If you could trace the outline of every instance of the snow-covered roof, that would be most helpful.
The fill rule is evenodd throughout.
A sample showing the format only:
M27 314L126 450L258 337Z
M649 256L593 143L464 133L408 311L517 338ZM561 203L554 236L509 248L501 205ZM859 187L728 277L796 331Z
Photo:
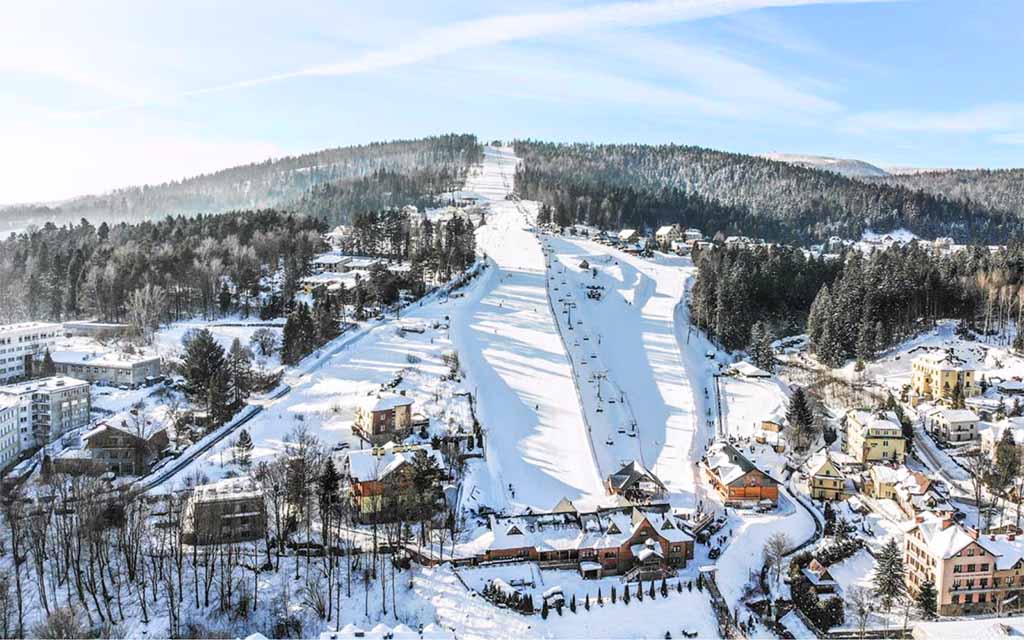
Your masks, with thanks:
M951 353L944 350L932 351L918 356L915 361L933 368L949 371L965 369L963 362Z
M1024 417L1009 417L994 423L983 422L979 424L978 432L981 440L991 444L997 443L1002 439L1004 431L1009 429L1015 443L1020 444L1024 444Z
M534 548L540 551L557 551L575 549L598 549L619 547L627 541L647 523L661 537L670 543L686 542L694 540L682 523L672 514L637 508L608 509L578 514L545 514L492 518L486 531L482 532L471 546L484 551L492 551L525 548Z
M313 258L312 263L320 265L333 266L342 265L346 265L352 260L351 256L344 255L332 252L330 253L324 253Z
M83 386L88 387L89 383L85 381L74 378L62 376L54 376L46 378L39 379L8 385L0 386L0 394L21 395L27 393L63 390Z
M130 369L134 364L159 362L159 356L152 354L137 353L133 354L108 349L104 350L58 350L50 352L53 363L69 365L81 365L111 368L119 368Z
M62 328L60 324L40 322L24 322L11 324L0 325L0 335L11 333L19 333L23 331L40 330L51 330L58 331Z
M359 407L366 411L374 412L390 410L400 406L411 406L414 402L412 398L396 394L387 393L379 395L365 397L359 401Z
M618 237L619 239L624 241L629 239L638 233L636 229L623 229L619 232Z
M731 365L731 370L739 375L750 378L766 378L771 377L771 374L746 361L741 361Z
M862 429L867 431L867 435L874 437L893 437L902 436L902 428L899 423L898 417L891 411L880 413L861 410L850 410L847 415L851 420L854 423Z
M203 485L198 485L194 488L192 496L195 501L208 502L257 498L261 496L262 492L258 484L250 478L241 477L226 479Z
M665 225L658 228L656 232L656 236L660 236L667 235L671 233L676 232L679 228L675 225Z
M934 417L947 423L977 422L979 418L973 411L962 409L944 409L936 413Z
M388 475L406 464L411 464L417 455L424 454L434 458L440 467L445 464L441 453L428 444L424 445L397 445L390 442L381 447L361 450L350 451L345 454L347 472L352 481L359 482L364 482L384 479Z
M711 445L706 456L706 467L717 475L720 481L727 485L731 484L757 468L751 461L728 442L718 441ZM759 470L767 476L768 474L761 470Z
M841 478L842 474L837 465L833 463L830 453L827 449L821 449L809 458L805 464L805 469L811 476L824 475L823 471L827 465L831 465Z
M622 491L640 482L650 482L655 484L663 492L666 488L662 482L638 460L633 460L609 476L608 480L611 488L616 491Z
M1024 636L1024 618L1016 617L1004 617L1000 618L930 621L919 621L914 625L913 636L921 640L977 640L1015 637Z
M898 470L888 466L880 464L877 464L871 467L870 473L875 483L879 483L895 485L899 477Z

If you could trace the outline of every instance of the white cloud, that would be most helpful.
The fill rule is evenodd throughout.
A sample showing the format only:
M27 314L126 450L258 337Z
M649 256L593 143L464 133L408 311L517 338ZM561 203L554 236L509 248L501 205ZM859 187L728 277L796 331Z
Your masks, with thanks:
M190 91L165 98L189 97L262 85L300 77L341 76L373 72L422 62L461 51L519 41L616 29L642 27L699 20L758 9L807 5L888 2L893 0L654 0L649 2L620 2L566 10L495 16L457 22L411 35L395 47L368 51L345 60L307 66L296 70L253 78ZM141 107L160 101L141 97L137 101L77 114L88 115Z
M843 123L843 129L857 133L864 133L881 131L959 134L994 133L1009 134L1024 127L1024 104L1005 103L976 106L965 110L943 112L937 111L895 110L862 113L848 117Z

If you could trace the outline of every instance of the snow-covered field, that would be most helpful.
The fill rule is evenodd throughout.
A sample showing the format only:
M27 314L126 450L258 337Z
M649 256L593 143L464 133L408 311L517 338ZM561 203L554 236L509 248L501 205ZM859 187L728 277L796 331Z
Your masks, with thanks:
M188 331L206 328L211 332L221 346L227 351L236 337L244 347L250 347L249 340L254 332L263 327L270 328L280 342L284 319L261 321L255 317L245 319L237 319L225 318L214 321L196 320L181 321L162 327L156 334L155 345L160 354L166 357L177 357L183 350L182 340ZM269 368L273 368L280 364L279 357L275 354L265 358L261 356L256 358L259 363Z

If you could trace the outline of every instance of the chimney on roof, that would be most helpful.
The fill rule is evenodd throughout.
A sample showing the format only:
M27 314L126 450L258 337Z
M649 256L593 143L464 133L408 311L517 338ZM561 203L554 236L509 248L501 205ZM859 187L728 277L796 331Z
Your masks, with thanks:
M953 522L951 518L944 518L941 523L941 529L944 530L951 526ZM918 516L919 521L923 521L923 516Z
M968 528L968 533L972 539L977 540L979 536L979 531L975 528Z
M923 523L924 521L924 516L922 515L917 515L914 520L918 523ZM943 524L943 528L948 525L948 521L944 521Z

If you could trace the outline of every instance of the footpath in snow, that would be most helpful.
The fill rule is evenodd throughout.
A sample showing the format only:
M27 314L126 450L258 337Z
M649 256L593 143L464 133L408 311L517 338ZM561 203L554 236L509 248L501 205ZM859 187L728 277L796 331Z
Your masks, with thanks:
M490 259L492 267L453 318L452 337L477 398L478 417L485 428L488 478L474 478L474 500L495 508L549 510L563 495L582 508L593 507L606 500L602 480L593 456L572 377L572 372L547 300L544 255L532 230L537 204L504 200L511 188L516 162L510 151L488 148L483 169L473 174L465 189L491 197L486 225L477 232L478 249Z

